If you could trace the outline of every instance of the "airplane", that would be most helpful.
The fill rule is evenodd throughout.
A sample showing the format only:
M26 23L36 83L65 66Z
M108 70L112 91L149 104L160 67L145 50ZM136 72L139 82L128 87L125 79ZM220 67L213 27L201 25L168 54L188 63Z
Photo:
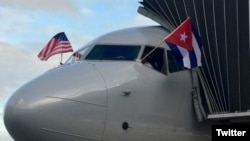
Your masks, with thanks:
M143 0L138 10L139 13L159 23L161 26L154 26L136 27L118 30L104 35L88 43L71 56L62 66L47 71L23 86L12 95L5 106L4 121L6 128L15 141L118 141L197 141L210 141L213 136L211 126L218 125L250 124L250 120L249 71L249 54L249 31L249 10L249 0L216 1L208 0L201 1L185 0ZM161 43L164 38L183 21L188 17L190 18L203 39L203 66L199 69L184 69L177 66L175 57L167 44ZM146 59L152 68L143 63Z
M161 26L146 26L118 30L104 35L90 42L77 51L81 58L76 58L72 55L62 66L49 70L26 84L16 91L10 98L6 104L4 116L4 123L9 133L15 141L119 141L164 141L168 140L175 141L211 141L211 122L198 122L194 107L192 94L194 89L190 70L176 68L175 61L166 43L157 46L170 32ZM142 63L142 58L153 49L155 50L146 58L153 67L152 69Z

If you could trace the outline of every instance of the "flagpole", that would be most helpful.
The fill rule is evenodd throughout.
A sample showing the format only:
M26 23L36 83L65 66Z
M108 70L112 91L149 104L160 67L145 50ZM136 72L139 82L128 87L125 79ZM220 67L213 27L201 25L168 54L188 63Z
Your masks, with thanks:
M147 54L141 59L141 62L144 60L153 52L160 46L165 42L164 40L156 46Z
M61 53L61 58L60 65L63 65L62 61L63 57L63 53Z

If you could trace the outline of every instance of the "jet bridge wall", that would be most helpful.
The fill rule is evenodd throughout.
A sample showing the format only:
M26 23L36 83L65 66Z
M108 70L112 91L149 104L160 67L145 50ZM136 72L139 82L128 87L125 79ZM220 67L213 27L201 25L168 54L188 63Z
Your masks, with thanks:
M250 66L249 23L249 0L143 0L138 10L139 13L152 19L159 23L168 30L172 31L188 17L190 17L194 26L200 35L203 43L202 58L202 67L198 68L201 70L200 80L204 82L203 89L209 94L204 103L209 105L212 108L206 112L209 114L218 113L233 112L237 111L241 113L250 109L250 92L249 88L250 80Z

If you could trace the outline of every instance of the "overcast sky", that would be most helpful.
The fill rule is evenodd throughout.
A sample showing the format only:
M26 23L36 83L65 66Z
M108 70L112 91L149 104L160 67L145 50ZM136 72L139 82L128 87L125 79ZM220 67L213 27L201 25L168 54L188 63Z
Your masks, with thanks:
M0 65L0 141L12 141L11 137L8 134L3 123L3 111L5 103L12 93L24 84L47 70L52 68L58 65L60 60L60 55L56 55L50 58L47 62L41 61L37 58L37 55L41 50L54 35L59 32L64 31L73 47L75 51L88 42L108 32L123 28L148 25L157 25L153 21L138 14L137 9L141 0L1 0L0 3ZM66 54L64 57L64 62L66 59L70 54Z

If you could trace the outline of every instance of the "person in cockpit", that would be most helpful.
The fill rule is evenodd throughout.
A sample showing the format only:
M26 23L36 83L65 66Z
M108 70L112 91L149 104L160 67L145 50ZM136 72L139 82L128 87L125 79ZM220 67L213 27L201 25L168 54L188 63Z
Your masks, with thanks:
M142 64L143 64L148 67L154 69L154 68L151 64L149 60L150 56L146 57L146 58L142 60Z

